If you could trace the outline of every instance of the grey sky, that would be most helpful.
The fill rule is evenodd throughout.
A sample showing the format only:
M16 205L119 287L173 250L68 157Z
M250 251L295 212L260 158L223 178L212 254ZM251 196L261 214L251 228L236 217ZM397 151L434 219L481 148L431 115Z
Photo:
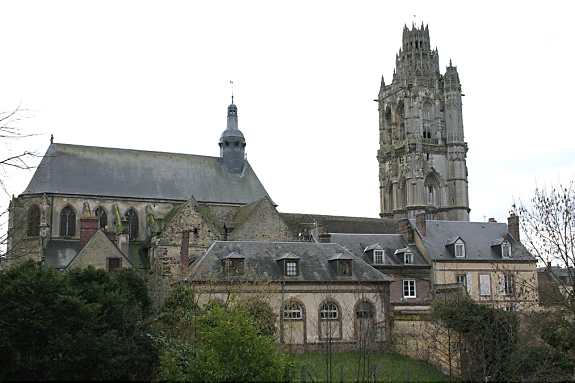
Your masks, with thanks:
M428 23L433 47L437 45L442 69L451 57L459 72L464 92L463 116L468 152L471 218L475 221L490 217L504 220L514 197L528 197L535 186L575 178L575 127L569 114L573 107L573 7L571 2L445 1L362 2L312 1L220 1L200 2L178 1L2 1L1 10L2 59L0 63L0 110L8 110L20 104L28 110L19 126L30 132L46 134L15 144L44 153L52 132L57 142L212 155L218 155L217 141L226 124L225 115L230 99L229 80L234 80L240 128L246 136L248 159L281 211L367 216L377 216L379 209L378 168L376 157L378 143L377 95L381 74L390 82L404 23ZM10 180L8 193L20 194L33 174L27 171Z

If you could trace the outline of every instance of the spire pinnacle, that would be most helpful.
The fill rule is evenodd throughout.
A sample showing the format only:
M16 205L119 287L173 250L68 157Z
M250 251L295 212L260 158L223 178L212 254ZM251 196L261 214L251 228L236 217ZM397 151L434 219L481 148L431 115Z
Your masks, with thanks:
M234 100L233 87L233 81L231 80L228 82L230 83L231 93L231 104L234 104Z

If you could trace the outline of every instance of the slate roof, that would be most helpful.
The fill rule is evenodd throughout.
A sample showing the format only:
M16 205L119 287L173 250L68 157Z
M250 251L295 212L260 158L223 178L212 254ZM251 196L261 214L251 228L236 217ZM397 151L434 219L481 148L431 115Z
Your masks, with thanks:
M23 194L35 194L46 193L140 198L184 201L193 196L197 201L245 204L269 196L247 161L241 174L230 173L222 165L218 157L124 149L52 143Z
M369 265L337 244L329 243L291 242L243 241L215 241L201 258L192 265L189 280L198 281L225 280L229 279L251 281L257 280L268 281L329 282L341 281L350 282L384 282L392 279ZM222 261L225 257L234 252L244 257L245 266L245 273L238 277L229 277L225 274ZM335 269L329 260L341 254L352 258L352 276L339 276L335 274ZM287 254L299 257L299 276L288 277L283 275L283 268L279 260Z
M561 280L562 282L571 283L570 280L572 276L575 276L575 269L572 268L569 270L566 268L561 267L557 266L545 266L547 267L542 267L537 269L538 272L549 272L555 277Z
M359 234L337 233L330 233L330 242L339 244L357 256L363 258L367 263L373 264L373 259L372 254L365 254L366 249L368 251L378 247L384 250L386 255L385 266L393 265L402 266L422 265L429 266L429 264L414 245L410 245L404 240L402 235L398 234ZM413 255L413 264L407 265L403 264L403 259L394 254L395 250L409 248Z
M58 269L65 269L70 263L81 249L80 242L77 240L71 240L51 239L44 250L45 261L48 266Z
M465 258L457 258L457 261L491 261L495 260L500 261L531 261L536 262L536 260L521 243L514 240L509 234L506 223L476 222L453 221L427 220L426 223L426 234L423 238L423 243L427 250L430 257L436 261L447 260L456 260L455 256L446 246L448 242L452 242L453 238L460 237L465 243ZM502 244L503 239L507 239L511 245L512 251L510 260L501 257L500 247L492 245ZM415 228L415 220L410 220L411 225Z
M353 217L311 214L291 213L279 213L292 232L297 235L298 233L313 229L313 223L317 222L318 226L322 226L325 232L334 233L351 233L374 234L398 234L398 224L397 220L385 218Z

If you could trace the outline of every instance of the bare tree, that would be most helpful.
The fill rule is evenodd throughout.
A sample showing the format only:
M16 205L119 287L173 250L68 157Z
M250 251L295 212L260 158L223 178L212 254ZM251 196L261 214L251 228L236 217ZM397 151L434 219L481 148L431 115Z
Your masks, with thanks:
M10 199L10 193L8 187L8 183L13 170L25 170L33 168L31 160L38 156L30 151L18 149L16 141L33 136L33 134L28 134L18 127L18 123L22 120L24 110L19 106L8 112L0 112L0 147L3 154L0 158L0 193L5 196L0 198L0 262L6 255L6 250L8 238L8 203L3 202Z
M521 216L521 226L524 237L522 241L532 254L547 265L552 261L562 268L562 272L567 273L567 278L558 278L557 280L560 284L565 297L565 303L572 305L574 301L575 271L575 181L571 181L569 184L556 186L549 189L543 188L537 188L533 196L527 204L520 203L519 212Z

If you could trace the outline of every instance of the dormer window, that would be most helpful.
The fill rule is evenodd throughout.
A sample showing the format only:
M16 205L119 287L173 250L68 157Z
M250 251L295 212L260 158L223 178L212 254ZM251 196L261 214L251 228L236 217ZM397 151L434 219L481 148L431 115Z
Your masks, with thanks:
M236 276L243 275L245 271L245 261L244 257L239 254L235 252L233 252L226 256L223 260L225 271L228 276Z
M337 263L337 275L344 276L351 276L352 274L352 261L350 260L339 260Z
M384 264L384 260L385 254L384 250L377 249L373 251L373 264L376 265L382 265Z
M296 260L285 260L284 263L284 268L285 276L297 276L299 271L298 268L298 261Z
M459 242L454 245L455 253L455 257L458 258L465 258L465 244L461 242Z
M507 241L503 241L501 244L501 254L502 258L511 258L511 244Z
M413 264L413 253L409 251L406 251L403 256L403 263L406 264Z

